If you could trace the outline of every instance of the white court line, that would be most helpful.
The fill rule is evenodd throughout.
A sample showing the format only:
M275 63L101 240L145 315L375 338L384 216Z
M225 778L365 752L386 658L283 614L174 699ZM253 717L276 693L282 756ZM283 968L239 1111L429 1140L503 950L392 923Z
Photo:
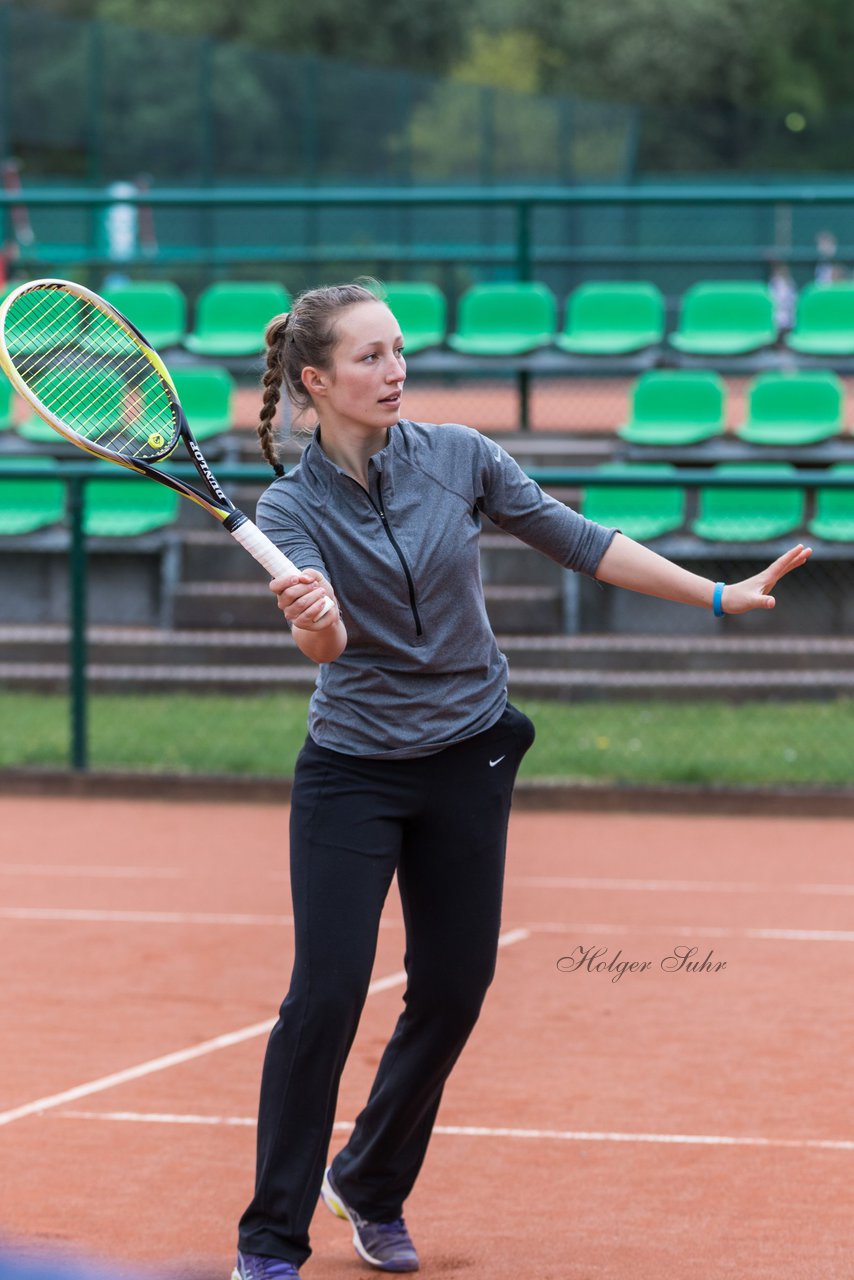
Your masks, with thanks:
M154 868L126 866L81 866L22 864L0 864L0 874L15 877L38 876L48 876L52 878L90 878L171 879L186 878L188 872L174 868Z
M543 1141L633 1143L803 1149L854 1151L854 1140L808 1139L778 1139L749 1136L606 1132L475 1126L440 1125L434 1127L433 1133L448 1136L483 1137ZM157 1113L61 1111L59 1118L154 1124L241 1127L256 1127L256 1118ZM337 1130L351 1130L352 1122L340 1121L333 1126Z
M293 927L294 919L293 915L270 915L247 913L181 912L79 908L0 907L0 920L12 920L52 922L123 924L216 925L250 927L266 926ZM380 921L380 929L403 928L403 919L385 918Z
M765 894L769 893L828 896L854 896L854 884L790 883L576 877L555 876L507 876L507 886L548 889L566 889L641 892L677 892ZM0 864L0 876L21 877L140 879L187 879L189 874L185 869L126 866L27 864ZM270 876L272 880L288 881L289 877L283 874Z
M268 1018L262 1023L256 1023L232 1033L225 1034L186 1049L172 1053L37 1100L0 1113L0 1127L21 1119L103 1091L206 1055L217 1050L235 1045L270 1031L272 1024Z
M77 1100L202 1057L214 1052L269 1033L273 1023L268 1019L230 1033L218 1036L194 1046L162 1056L58 1093L30 1102L0 1113L0 1127L31 1115L39 1114ZM373 995L406 983L406 973L402 970L370 983L367 996ZM516 929L500 935L498 944L501 948L526 939L530 936L526 929Z
M555 934L594 934L608 936L636 936L634 935L743 940L817 942L854 942L854 931L769 928L732 928L703 926L639 925L623 925L583 922L539 922L526 925L530 933Z
M76 908L1 907L0 919L51 922L77 922L117 924L229 925L246 926L293 926L293 915L264 915L248 913L223 913L181 912Z
M19 920L33 922L76 922L118 924L203 925L250 927L293 927L293 916L243 913L213 913L22 907L0 907L0 920ZM784 941L854 942L854 931L758 928L733 928L706 926L629 925L569 921L528 923L523 927L529 933L586 933L594 935L617 936L638 935ZM402 920L390 918L380 921L380 929L398 929L403 927Z
M854 895L854 884L767 883L685 880L663 880L529 876L509 876L506 881L507 885L513 886L548 889L572 889L637 892L658 892L784 894L835 896Z

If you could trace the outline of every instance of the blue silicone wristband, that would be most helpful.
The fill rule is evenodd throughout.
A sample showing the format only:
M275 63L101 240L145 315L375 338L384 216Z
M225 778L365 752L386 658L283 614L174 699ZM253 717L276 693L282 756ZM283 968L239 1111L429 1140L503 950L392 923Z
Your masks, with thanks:
M715 584L713 595L713 612L716 617L721 617L725 616L722 606L722 596L725 585L722 581Z

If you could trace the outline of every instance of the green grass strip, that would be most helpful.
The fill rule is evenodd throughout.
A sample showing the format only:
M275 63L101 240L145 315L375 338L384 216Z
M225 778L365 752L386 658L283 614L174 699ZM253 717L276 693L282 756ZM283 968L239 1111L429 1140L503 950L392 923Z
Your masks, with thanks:
M585 700L574 703L519 700L537 726L537 741L522 765L521 777L598 783L770 785L850 785L854 771L854 701L850 697L805 701L693 702ZM246 696L176 693L172 694L94 695L89 702L90 763L92 768L288 777L305 736L307 697L286 693ZM61 695L0 692L0 767L65 767L69 758L69 716L67 699Z

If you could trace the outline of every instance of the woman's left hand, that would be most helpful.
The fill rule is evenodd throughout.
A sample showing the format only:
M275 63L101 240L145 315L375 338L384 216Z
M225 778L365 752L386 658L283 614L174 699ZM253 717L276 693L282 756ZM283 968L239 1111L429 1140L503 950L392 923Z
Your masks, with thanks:
M765 569L752 577L737 583L728 585L724 588L721 604L725 614L741 614L758 608L771 609L775 607L775 599L771 594L776 584L782 577L801 566L808 560L812 553L811 549L800 544L781 556Z

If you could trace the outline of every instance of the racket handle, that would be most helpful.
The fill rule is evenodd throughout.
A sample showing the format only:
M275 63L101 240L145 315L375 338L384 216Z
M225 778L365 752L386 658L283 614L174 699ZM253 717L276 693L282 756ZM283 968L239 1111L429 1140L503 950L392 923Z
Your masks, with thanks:
M300 570L250 519L246 518L235 527L228 529L238 543L254 557L267 571L272 579L285 575L298 575ZM318 615L318 619L324 616L332 605L332 601L327 595L322 609Z

